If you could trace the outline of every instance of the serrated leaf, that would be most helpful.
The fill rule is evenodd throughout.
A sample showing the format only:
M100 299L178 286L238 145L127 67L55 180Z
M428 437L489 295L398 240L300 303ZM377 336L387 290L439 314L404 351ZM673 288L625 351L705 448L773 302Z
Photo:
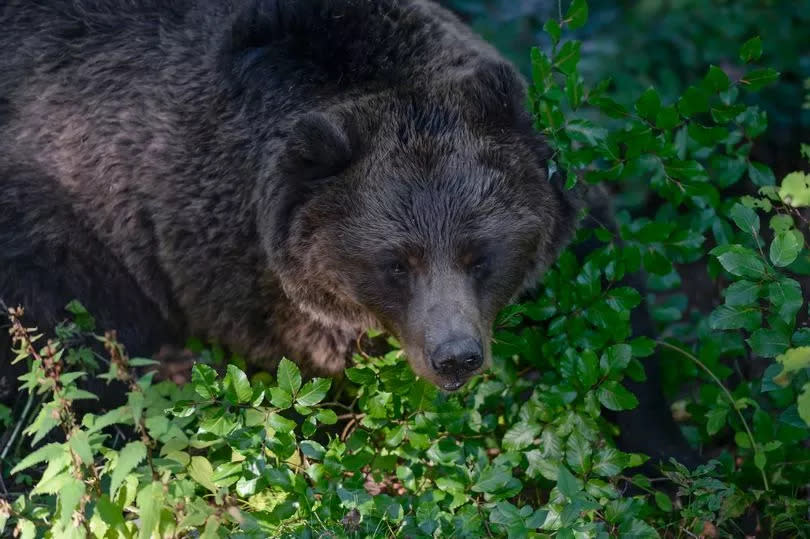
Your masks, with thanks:
M778 330L761 328L753 332L751 336L747 341L754 353L761 357L774 357L784 352L790 346L790 340L788 335Z
M160 519L160 511L163 505L163 484L159 481L154 481L141 489L137 496L137 502L139 521L139 539L150 539L158 527Z
M522 421L515 424L505 433L502 441L504 449L512 451L519 451L531 445L533 441L540 433L541 427L536 424Z
M664 169L667 175L672 178L687 181L705 177L705 169L699 162L692 160L688 161L672 160L665 164Z
M306 383L296 397L296 402L302 406L313 406L321 402L326 395L331 385L331 381L329 379L321 378L316 378Z
M799 241L796 234L791 231L785 231L776 234L770 246L769 253L769 257L772 263L778 267L784 267L789 265L795 261L799 254L803 246Z
M582 483L563 465L558 466L557 479L557 487L561 494L572 500L576 498L578 494L582 489Z
M118 460L112 470L109 494L111 499L115 499L116 494L119 487L128 474L137 467L146 456L146 448L143 442L139 441L134 441L126 445L118 454Z
M86 432L79 430L74 430L71 434L69 441L69 446L85 465L89 465L93 463L93 453L90 445L88 436Z
M301 387L302 380L299 368L291 361L285 358L280 361L277 373L278 386L290 394L295 395Z
M761 312L758 308L752 307L748 307L721 305L710 314L709 321L710 328L717 330L721 330L744 329L752 331L759 327L761 322Z
M759 217L755 211L739 203L735 203L732 207L729 213L730 216L739 229L756 237L759 233L760 227L760 221Z
M760 260L758 254L750 249L739 246L732 246L724 251L716 257L724 269L733 275L752 278L762 278L765 273L765 266ZM716 252L713 250L712 255Z
M192 456L188 470L189 476L195 481L210 491L216 493L218 489L213 481L214 471L210 462L206 457L200 456Z
M730 306L746 306L754 304L757 300L762 289L762 285L756 282L745 280L741 280L733 283L725 290L725 303Z
M795 318L803 303L803 295L801 287L796 280L783 277L773 282L768 285L768 298L772 306L776 309L779 316L786 324L794 324Z
M600 403L606 408L613 411L618 411L632 409L638 405L638 399L629 391L618 382L612 380L608 380L601 385L597 390L597 396Z
M59 521L63 527L69 524L73 513L78 507L82 497L85 493L85 484L80 480L74 477L71 477L62 487L59 491L60 513Z
M25 456L19 463L11 469L10 474L13 475L20 471L28 468L41 462L44 462L53 459L57 456L66 452L68 447L63 444L54 443L50 443Z

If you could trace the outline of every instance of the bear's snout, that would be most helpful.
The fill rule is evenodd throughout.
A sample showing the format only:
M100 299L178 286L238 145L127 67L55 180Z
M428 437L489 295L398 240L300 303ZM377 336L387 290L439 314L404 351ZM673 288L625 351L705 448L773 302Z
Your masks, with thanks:
M472 374L482 366L484 361L482 345L480 341L471 337L452 338L442 343L430 354L429 361L433 370L447 379L443 384L444 389L451 391L460 388Z

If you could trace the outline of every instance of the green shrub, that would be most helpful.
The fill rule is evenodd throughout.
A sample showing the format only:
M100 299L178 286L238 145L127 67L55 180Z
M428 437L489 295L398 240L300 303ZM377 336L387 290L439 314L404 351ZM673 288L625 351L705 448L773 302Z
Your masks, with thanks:
M295 365L283 359L277 372L249 378L233 362L217 373L221 350L202 352L190 384L154 383L149 360L129 358L112 333L97 337L107 352L103 358L80 343L95 330L92 317L75 302L69 306L75 321L60 327L55 338L42 348L16 308L10 315L17 359L31 364L23 381L29 397L22 416L0 415L11 431L4 444L4 487L19 495L0 501L0 522L20 537L261 537L286 535L300 537L580 537L737 536L753 532L753 521L771 536L807 536L810 418L810 331L796 322L807 313L799 280L810 273L804 208L810 206L810 176L796 171L778 182L767 165L750 159L751 143L768 128L766 115L740 98L778 79L775 70L753 67L736 80L715 66L671 104L650 87L631 104L612 99L608 82L586 85L578 68L581 44L561 35L586 23L587 4L575 0L561 18L545 24L551 51L532 50L531 112L555 150L554 166L570 186L582 180L632 196L635 186L643 186L645 213L620 212L617 233L606 227L580 231L575 242L595 241L598 246L581 259L568 249L548 272L535 299L505 309L496 322L493 369L456 394L445 395L412 374L394 340L384 357L357 356L343 381L303 380ZM639 401L622 383L645 378L643 359L655 354L662 363L688 438L714 460L692 471L674 461L665 465L663 483L632 472L646 457L615 449L616 428L602 412L632 409ZM78 383L85 379L117 380L128 388L125 404L103 414L78 417L75 402L95 398ZM723 301L706 313L691 305L683 288L687 267L705 273ZM634 336L629 313L647 300L661 340ZM755 36L740 48L742 62L758 61L764 44ZM644 270L648 296L622 283L625 276Z

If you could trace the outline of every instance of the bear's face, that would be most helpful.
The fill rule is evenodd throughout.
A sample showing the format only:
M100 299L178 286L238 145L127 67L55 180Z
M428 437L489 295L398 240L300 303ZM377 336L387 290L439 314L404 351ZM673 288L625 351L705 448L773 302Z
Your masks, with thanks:
M523 118L493 123L471 121L446 103L401 99L372 105L361 116L368 119L373 109L376 121L360 125L355 111L337 120L316 113L300 121L296 133L305 133L291 144L283 169L300 176L302 168L326 166L310 174L319 178L287 193L284 216L289 221L285 239L275 241L280 280L287 294L302 308L326 325L379 325L399 337L414 372L447 391L459 389L470 376L488 368L491 330L497 312L536 278L567 240L573 220L573 208L547 178L545 159L547 148ZM300 140L316 140L308 151Z

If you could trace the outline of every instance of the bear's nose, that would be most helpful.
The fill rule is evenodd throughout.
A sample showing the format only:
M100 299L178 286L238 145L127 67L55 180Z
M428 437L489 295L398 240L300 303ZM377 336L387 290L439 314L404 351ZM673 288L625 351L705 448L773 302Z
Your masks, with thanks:
M434 370L442 374L456 374L476 371L483 363L483 353L481 343L472 338L466 337L447 341L436 348L434 352L431 356L431 364Z

